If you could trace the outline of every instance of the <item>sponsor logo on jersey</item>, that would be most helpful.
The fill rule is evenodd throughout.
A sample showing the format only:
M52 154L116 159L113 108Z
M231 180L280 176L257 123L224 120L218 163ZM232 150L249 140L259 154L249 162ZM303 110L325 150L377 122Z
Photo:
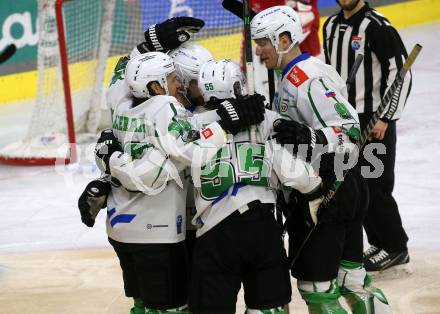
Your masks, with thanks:
M294 66L290 72L288 73L287 78L295 87L298 87L308 80L309 78L305 72L300 68L298 66Z
M333 91L327 91L326 90L325 95L327 98L331 98L336 96L336 93Z
M337 102L334 107L339 116L344 119L351 119L352 117L349 111L344 104Z
M155 228L168 228L168 225L164 224L159 224L155 225L151 224L147 224L146 227L147 230L151 230Z
M352 36L351 46L353 50L358 50L361 46L362 37L360 36Z
M283 99L280 107L280 112L286 112L288 109L288 101L287 99Z
M205 128L207 129L202 130L202 134L205 139L206 139L210 138L213 134L213 131L209 128Z
M182 232L182 224L183 220L182 215L178 215L176 221L177 234L183 233Z

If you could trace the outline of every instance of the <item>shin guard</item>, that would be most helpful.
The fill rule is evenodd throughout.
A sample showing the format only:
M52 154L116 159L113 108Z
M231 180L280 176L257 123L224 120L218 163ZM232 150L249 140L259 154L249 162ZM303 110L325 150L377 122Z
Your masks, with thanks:
M173 309L163 310L161 310L147 309L146 314L188 314L190 313L188 309L187 305Z
M145 309L144 302L139 298L133 298L134 300L134 307L131 308L130 313L131 314L146 314Z
M380 314L390 314L392 311L384 294L380 289L373 286L371 282L371 277L366 272L361 263L345 261L341 261L338 275L338 279L340 286L341 295L343 296L354 314L367 314L371 313Z
M323 282L318 282L304 281L298 280L298 288L301 295L303 299L306 303L308 307L310 314L347 314L346 310L342 308L338 300L340 296L339 288L336 280L329 281Z

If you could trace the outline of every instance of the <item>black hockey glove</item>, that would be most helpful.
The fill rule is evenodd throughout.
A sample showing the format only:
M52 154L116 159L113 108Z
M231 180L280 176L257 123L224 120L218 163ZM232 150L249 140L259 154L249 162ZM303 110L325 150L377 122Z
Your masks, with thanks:
M264 101L265 97L259 94L255 94L233 99L228 99L221 102L218 106L217 113L221 119L219 122L223 129L234 135L238 133L241 130L248 129L250 126L258 124L264 121L265 107Z
M282 119L279 119L274 122L274 131L278 133L273 136L279 143L283 145L288 144L292 144L296 145L301 144L305 144L309 145L313 147L317 144L327 145L327 141L324 134L321 130L314 130L308 126L304 124L294 121L290 121Z
M319 214L320 207L323 200L325 194L325 190L322 184L311 192L307 194L303 194L295 191L291 193L289 201L289 205L301 210L303 216L308 226L312 227L318 223L320 215Z
M78 202L78 206L81 216L81 220L85 225L89 227L94 227L95 219L101 208L107 207L106 206L107 197L110 192L111 186L107 180L103 179L97 179L90 182L86 187L79 198Z
M109 161L111 155L115 152L123 152L122 148L118 140L114 135L111 129L106 129L101 132L100 138L99 138L95 147L95 153L97 165L99 163L98 167L103 170L104 170L106 174L110 174Z
M153 24L145 31L144 36L146 41L145 44L149 51L158 51L165 52L177 48L183 43L189 40L192 34L197 33L204 25L204 21L196 18L188 17L175 17L158 24Z
M294 151L297 152L299 148L298 145L303 144L308 145L305 158L306 160L310 160L312 155L312 151L317 144L326 145L327 141L324 133L320 130L314 130L308 126L304 124L294 121L290 121L282 119L279 119L274 122L274 131L277 132L273 137L282 145L290 144L294 144Z

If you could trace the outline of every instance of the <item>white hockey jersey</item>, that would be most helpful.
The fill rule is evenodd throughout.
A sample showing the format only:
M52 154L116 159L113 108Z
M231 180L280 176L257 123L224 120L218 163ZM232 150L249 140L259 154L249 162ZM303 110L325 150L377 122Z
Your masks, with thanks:
M185 167L193 165L200 167L214 156L219 148L223 146L226 140L224 132L216 122L212 123L206 128L202 130L191 124L187 111L174 97L164 96L156 96L134 107L131 97L122 77L113 82L107 94L107 103L111 106L112 128L115 135L121 143L127 156L123 157L113 154L110 161L111 170L124 186L113 187L107 202L107 232L110 238L123 243L175 243L185 239L185 205L187 182L179 177L179 171ZM169 174L175 179L169 181ZM140 174L136 170L146 170ZM136 192L127 190L133 188ZM135 175L134 181L131 175Z
M334 68L311 56L307 53L303 53L289 63L283 71L274 100L274 106L277 112L279 112L283 119L292 120L303 123L316 130L321 130L326 137L328 144L328 152L335 152L338 147L350 142L349 137L356 140L360 139L359 119L355 109L348 103L346 85Z
M273 122L280 117L277 113L267 110L265 114L265 120L256 127L258 143L250 143L250 131L242 131L234 136L228 134L226 144L218 152L216 156L212 161L201 168L199 173L193 170L192 175L195 188L195 201L197 213L192 222L198 227L197 236L201 236L231 214L237 210L242 213L249 209L247 204L258 199L263 203L276 203L276 191L279 183L298 190L304 193L308 193L318 186L321 180L314 172L310 165L301 160L294 157L273 140L269 139L273 128Z

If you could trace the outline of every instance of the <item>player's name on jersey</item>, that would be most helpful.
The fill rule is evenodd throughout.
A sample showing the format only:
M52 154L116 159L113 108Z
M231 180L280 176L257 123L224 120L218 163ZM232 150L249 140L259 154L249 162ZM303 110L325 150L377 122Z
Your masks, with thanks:
M115 130L129 132L136 132L145 133L146 131L146 120L133 117L129 117L120 115L115 115L113 120L112 127Z

